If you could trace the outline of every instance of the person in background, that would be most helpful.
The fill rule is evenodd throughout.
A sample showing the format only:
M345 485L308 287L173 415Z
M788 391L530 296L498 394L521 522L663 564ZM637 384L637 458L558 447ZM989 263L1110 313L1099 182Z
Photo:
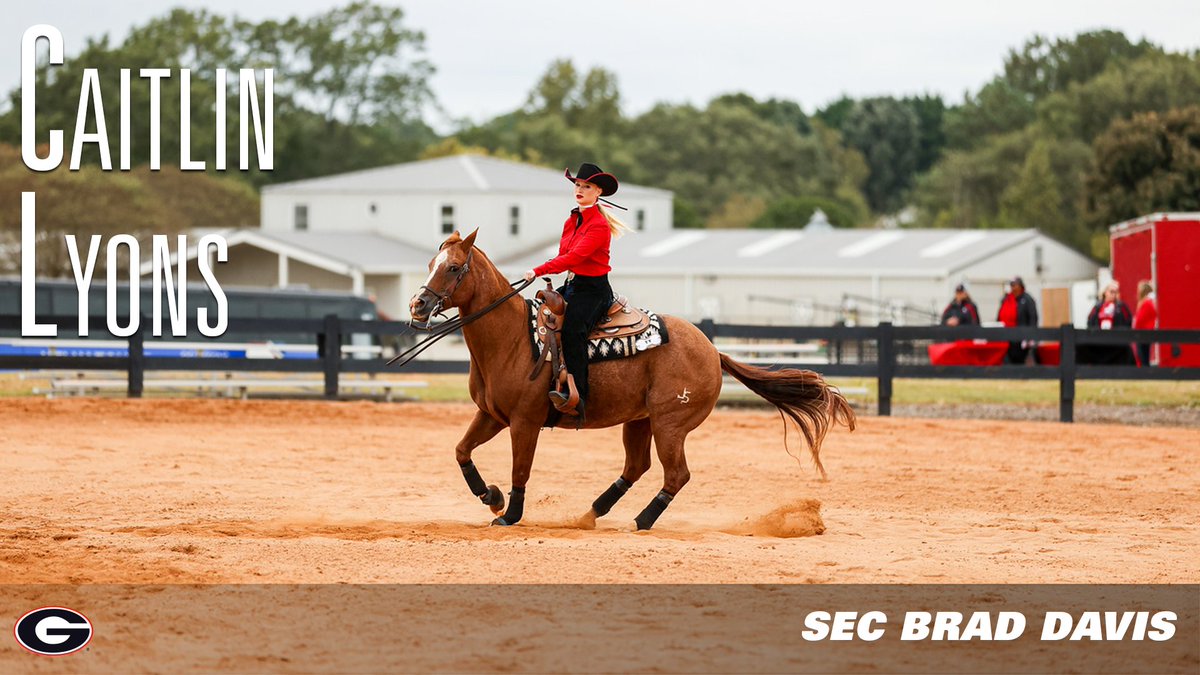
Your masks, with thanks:
M981 325L977 306L972 300L964 284L958 284L955 288L955 298L945 309L941 318L941 325L947 326L974 325Z
M1108 330L1114 328L1130 328L1132 324L1132 313L1124 302L1120 298L1119 285L1115 282L1110 282L1105 288L1100 298L1089 314L1087 324L1089 328L1098 328L1102 330Z
M1157 306L1156 297L1151 284L1148 280L1143 280L1138 283L1138 301L1132 324L1133 330L1153 330L1157 328ZM1150 367L1151 343L1138 343L1135 348L1139 367Z
M1038 326L1038 315L1035 301L1025 291L1025 286L1020 276L1013 278L1008 284L1009 290L1002 300L996 319L1006 327ZM1009 364L1024 364L1029 356L1031 349L1036 346L1036 341L1032 340L1010 342L1006 357ZM1033 349L1033 359L1037 361L1036 349Z
M1089 314L1087 322L1088 328L1104 330L1119 329L1129 329L1132 325L1132 313L1120 297L1119 285L1115 282L1110 282L1105 288L1100 298ZM1083 345L1084 349L1079 359L1081 363L1120 365L1130 365L1134 363L1134 353L1130 347L1118 345Z

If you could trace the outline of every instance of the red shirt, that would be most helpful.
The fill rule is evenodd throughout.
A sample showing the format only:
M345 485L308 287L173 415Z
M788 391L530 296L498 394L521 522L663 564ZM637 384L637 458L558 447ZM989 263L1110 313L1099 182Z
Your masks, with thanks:
M1137 330L1147 330L1156 328L1157 313L1155 296L1149 295L1138 304L1132 327Z
M608 222L596 203L582 211L582 222L577 226L577 211L573 210L564 224L558 256L533 269L537 277L569 271L585 276L602 276L610 271L610 255L611 233Z
M1018 314L1017 300L1015 296L1010 293L1004 297L998 313L998 319L1005 327L1016 327Z

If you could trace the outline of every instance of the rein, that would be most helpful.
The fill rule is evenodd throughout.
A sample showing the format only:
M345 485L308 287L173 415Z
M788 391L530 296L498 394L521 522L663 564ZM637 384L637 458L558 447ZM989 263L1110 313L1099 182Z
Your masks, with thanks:
M456 316L430 329L430 335L425 339L389 360L386 365L391 365L400 360L399 367L406 365L427 348L448 335L477 320L495 309L534 283L536 279L532 280L509 283L515 288L511 291L482 309L471 314L466 317Z

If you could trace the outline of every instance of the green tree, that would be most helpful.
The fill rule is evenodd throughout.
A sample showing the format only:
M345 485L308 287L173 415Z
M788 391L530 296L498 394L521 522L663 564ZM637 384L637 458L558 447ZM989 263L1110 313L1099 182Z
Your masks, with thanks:
M1131 62L1116 63L1096 77L1086 82L1069 86L1065 91L1054 93L1038 104L1038 120L1051 134L1076 138L1089 143L1106 130L1114 120L1131 118L1136 113L1150 111L1165 112L1171 109L1200 104L1200 54L1163 54L1155 52Z
M1150 112L1137 115L1129 120L1118 120L1094 142L1095 166L1086 181L1087 218L1094 231L1104 231L1109 225L1145 214L1161 211L1200 211L1200 105L1163 113Z
M748 94L744 93L723 94L715 99L709 105L732 105L741 106L749 110L762 120L774 123L785 128L794 130L803 135L811 132L812 128L808 117L796 102L782 99L773 98L763 101L758 101Z
M1029 95L1017 89L1004 79L998 78L984 86L976 95L968 95L962 105L945 111L944 126L947 146L957 149L971 149L989 137L1021 130L1034 121L1036 115L1033 102Z
M863 154L871 171L863 188L870 207L879 212L893 211L901 207L907 190L913 185L920 148L919 123L917 116L909 106L891 97L881 97L858 101L845 120L843 132L846 143Z
M814 117L833 129L842 130L847 117L855 105L856 101L848 96L844 95L838 99L828 104L816 112Z
M927 171L940 157L946 144L946 136L944 128L945 104L940 95L927 95L907 97L900 101L909 107L917 117L919 144L916 161L916 172L921 173Z
M627 142L634 159L631 180L674 190L677 199L689 201L700 217L709 220L737 194L747 203L757 199L765 202L795 194L833 195L841 185L841 178L833 167L833 160L821 140L764 120L745 107L715 103L702 110L691 106L659 105L632 121Z
M1049 150L1046 143L1038 141L1027 155L1017 179L1006 188L1000 199L999 224L1006 227L1033 228L1067 243L1086 249L1086 237L1081 238L1082 228L1077 229L1078 223L1069 221L1063 211L1063 198L1057 178L1052 168Z
M749 227L773 229L802 228L807 224L817 209L823 211L831 224L837 227L855 227L860 223L852 209L832 199L808 196L786 197L771 203L760 216L751 223Z
M1102 72L1112 64L1127 62L1151 53L1161 53L1160 48L1143 40L1134 44L1121 32L1108 30L1079 33L1072 39L1051 40L1044 36L1036 35L1028 40L1020 51L1010 50L1004 65L1004 79L1012 88L1038 100L1052 93L1066 91L1070 85L1087 82Z

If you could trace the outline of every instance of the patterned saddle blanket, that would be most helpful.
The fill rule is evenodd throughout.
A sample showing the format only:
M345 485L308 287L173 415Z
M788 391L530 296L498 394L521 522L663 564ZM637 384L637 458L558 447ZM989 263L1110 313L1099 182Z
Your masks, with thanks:
M603 330L602 325L593 331L588 347L589 362L593 362L631 357L668 342L669 337L665 324L656 313L642 309L648 319L646 327L635 334L622 334L615 337L602 336ZM539 334L537 317L543 303L538 300L526 300L528 311L530 344L535 360L542 351L542 340Z

